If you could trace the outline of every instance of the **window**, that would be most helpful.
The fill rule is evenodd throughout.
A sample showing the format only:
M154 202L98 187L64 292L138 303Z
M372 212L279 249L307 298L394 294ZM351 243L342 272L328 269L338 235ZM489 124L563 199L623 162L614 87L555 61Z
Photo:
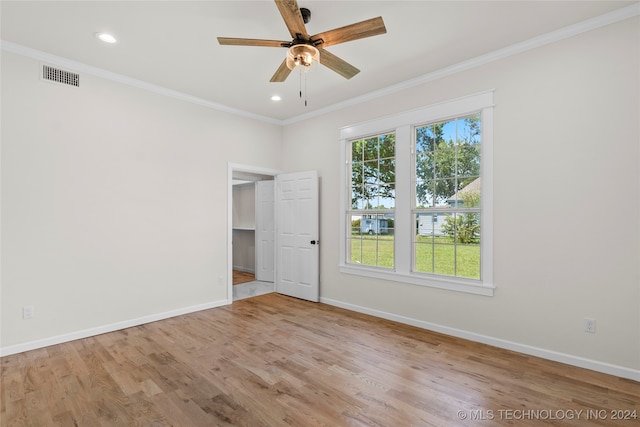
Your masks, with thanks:
M347 213L347 220L351 228L348 245L349 254L348 259L349 263L387 268L394 268L394 228L395 188L395 134L388 133L351 141L350 156L350 181L351 207Z
M480 222L481 208L481 118L479 113L464 117L451 119L415 127L414 148L415 168L414 172L415 192L415 202L413 209L417 225L424 216L434 219L431 227L417 226L414 236L413 248L414 260L413 271L476 279L481 278Z
M341 129L344 159L342 208L341 272L485 295L493 295L492 272L492 92L479 94Z

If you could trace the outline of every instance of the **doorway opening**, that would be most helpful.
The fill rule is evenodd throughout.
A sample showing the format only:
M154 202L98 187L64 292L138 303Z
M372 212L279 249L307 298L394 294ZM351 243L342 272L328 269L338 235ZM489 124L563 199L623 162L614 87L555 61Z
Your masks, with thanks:
M228 302L275 291L275 280L273 273L275 268L274 259L275 246L273 232L269 236L268 228L273 226L275 211L273 197L273 188L274 178L280 171L235 164L229 164L228 171L228 251L228 283L227 298ZM263 198L267 193L267 201ZM269 192L272 196L269 202Z

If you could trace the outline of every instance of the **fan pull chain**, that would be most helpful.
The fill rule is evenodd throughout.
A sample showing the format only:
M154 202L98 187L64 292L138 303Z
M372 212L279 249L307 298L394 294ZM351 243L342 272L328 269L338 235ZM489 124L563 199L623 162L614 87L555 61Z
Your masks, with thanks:
M305 95L304 104L306 108L307 106L307 75L305 72L305 79L304 77L305 83L305 90L304 88Z
M301 100L302 98L302 71L300 68L299 73L299 96Z
M300 99L303 99L303 90L302 85L303 73L304 75L304 103L305 107L308 105L307 100L307 74L303 72L301 68L300 70L299 77L299 95Z

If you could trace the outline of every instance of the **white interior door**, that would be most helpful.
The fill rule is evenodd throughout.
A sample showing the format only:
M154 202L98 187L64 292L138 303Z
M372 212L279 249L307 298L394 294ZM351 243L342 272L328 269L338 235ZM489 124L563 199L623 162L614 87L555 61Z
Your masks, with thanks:
M275 188L274 181L256 181L256 221L255 238L256 254L256 281L274 282L275 278L275 262L274 258L275 244Z
M276 233L276 291L283 294L315 302L319 301L319 200L317 171L302 172L277 175L276 180L276 216L277 220Z

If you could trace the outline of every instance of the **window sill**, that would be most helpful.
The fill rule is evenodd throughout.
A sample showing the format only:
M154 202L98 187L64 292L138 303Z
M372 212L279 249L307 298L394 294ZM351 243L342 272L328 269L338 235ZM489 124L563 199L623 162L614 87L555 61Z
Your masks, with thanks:
M391 281L454 291L486 296L493 296L495 287L491 285L481 284L474 281L469 281L462 279L433 277L424 275L399 273L392 270L380 269L373 267L369 268L360 266L354 266L343 264L339 266L339 271L343 273Z

